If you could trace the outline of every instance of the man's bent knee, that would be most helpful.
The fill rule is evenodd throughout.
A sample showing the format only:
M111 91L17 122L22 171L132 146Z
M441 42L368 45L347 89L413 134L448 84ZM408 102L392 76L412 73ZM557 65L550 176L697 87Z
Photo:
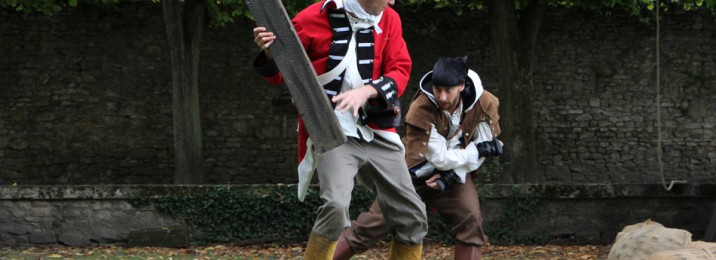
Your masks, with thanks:
M319 234L330 240L336 241L341 232L341 231L350 226L348 209L349 209L347 204L328 201L318 209L318 215L313 229Z

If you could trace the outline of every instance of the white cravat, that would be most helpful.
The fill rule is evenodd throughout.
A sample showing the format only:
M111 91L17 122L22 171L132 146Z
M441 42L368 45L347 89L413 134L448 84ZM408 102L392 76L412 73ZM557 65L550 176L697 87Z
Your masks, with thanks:
M378 25L382 17L382 12L378 15L372 15L367 13L360 4L357 0L343 0L344 7L346 11L354 15L356 19L360 20L360 21L369 25L367 28L373 25L377 34L381 34L382 32L381 28Z

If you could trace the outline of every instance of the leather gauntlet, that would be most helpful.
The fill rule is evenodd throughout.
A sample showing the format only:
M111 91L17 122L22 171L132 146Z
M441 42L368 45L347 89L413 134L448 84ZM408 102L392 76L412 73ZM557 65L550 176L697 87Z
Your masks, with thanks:
M434 181L440 187L440 191L443 192L449 190L454 184L459 182L460 180L459 176L452 170L448 170L450 171L442 171L438 173L440 173L440 177Z
M502 155L503 151L502 146L500 142L496 137L495 139L478 143L474 143L478 151L480 157L498 156Z

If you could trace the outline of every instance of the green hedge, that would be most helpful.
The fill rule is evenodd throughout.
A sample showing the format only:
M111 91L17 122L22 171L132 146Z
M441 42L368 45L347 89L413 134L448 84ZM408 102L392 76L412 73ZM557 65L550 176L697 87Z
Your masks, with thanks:
M186 187L168 190L164 189L153 191L143 189L141 193L134 194L131 201L135 206L152 205L160 212L185 221L192 231L191 241L196 244L217 243L238 243L245 244L275 242L299 242L306 241L315 220L318 208L322 203L319 196L317 187L310 187L303 203L297 200L297 185L265 185L261 186L220 186ZM486 232L490 235L490 242L494 244L540 242L534 237L517 237L514 232L536 212L540 203L536 198L519 196L509 202L501 215L490 223L485 223ZM450 228L439 214L428 208L429 231L426 240L447 243L454 242L449 233ZM349 212L351 219L355 219L359 213L368 209L374 200L374 194L363 186L358 186L353 190L351 205ZM521 194L526 192L518 189L513 193ZM479 190L483 193L489 191Z
M160 212L185 221L192 231L192 242L196 244L237 242L242 243L260 243L277 241L288 242L299 242L307 240L317 214L317 209L322 203L319 197L317 186L310 188L303 203L297 200L297 185L276 185L274 186L210 186L188 191L184 190L175 194L152 194L146 191L141 194L135 194L132 202L135 206L152 205ZM350 212L351 219L355 219L359 213L368 209L373 201L375 195L363 186L357 186L352 193ZM445 224L435 213L431 213L431 231L445 230ZM449 235L443 232L433 239L448 239Z

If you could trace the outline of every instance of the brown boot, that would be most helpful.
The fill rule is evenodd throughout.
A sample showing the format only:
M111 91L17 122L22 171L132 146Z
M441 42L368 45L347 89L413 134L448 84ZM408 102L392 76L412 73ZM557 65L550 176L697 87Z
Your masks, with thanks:
M458 242L455 243L454 252L454 259L457 260L481 260L480 246Z
M338 240L334 255L333 256L333 260L348 260L355 254L352 249L346 237L344 232L342 232Z

